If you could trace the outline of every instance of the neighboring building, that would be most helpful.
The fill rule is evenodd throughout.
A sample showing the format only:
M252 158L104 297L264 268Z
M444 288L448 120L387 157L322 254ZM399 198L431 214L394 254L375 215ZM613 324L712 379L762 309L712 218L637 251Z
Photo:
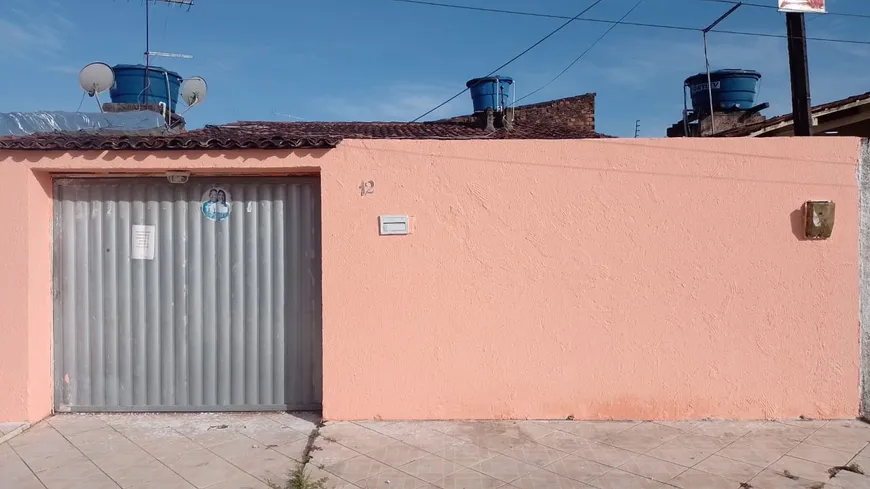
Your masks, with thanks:
M684 102L683 117L667 130L667 137L707 137L714 133L745 125L763 121L765 117L759 113L770 106L766 103L756 104L756 96L761 74L755 71L739 69L727 69L693 75L685 80L683 88Z
M757 72L746 70L720 70L711 73L709 78L714 86L710 92L707 74L697 74L685 80L684 91L691 94L691 108L689 108L687 95L682 119L667 129L667 137L773 137L794 135L792 113L767 119L761 112L770 106L766 103L756 104L757 84L762 76ZM847 136L870 137L870 92L812 107L813 136Z
M595 93L588 93L582 95L515 107L515 120L517 125L558 125L567 129L575 130L581 133L590 133L595 132ZM473 114L449 119L445 121L458 122L472 122L474 118Z
M697 115L686 121L678 121L668 128L666 133L668 138L685 137L711 137L714 128L717 134L759 123L763 123L767 118L758 111L718 111L711 117L707 112Z
M170 135L59 133L0 138L0 229L0 275L7 283L0 298L0 421L37 420L55 411L188 411L322 409L325 419L675 419L841 418L858 416L862 393L870 398L860 373L870 357L861 347L861 334L870 334L870 321L859 315L859 297L870 292L870 283L859 275L861 222L859 192L870 196L870 182L854 180L861 152L857 138L654 140L604 138L594 131L594 113L582 98L507 112L490 107L469 118L429 123L298 123L244 122ZM801 205L812 198L835 201L837 222L830 240L806 241Z
M845 136L870 137L870 92L825 104L814 106L812 110L813 136ZM777 137L794 135L793 120L793 114L787 114L753 123L741 124L726 130L717 132L715 137Z

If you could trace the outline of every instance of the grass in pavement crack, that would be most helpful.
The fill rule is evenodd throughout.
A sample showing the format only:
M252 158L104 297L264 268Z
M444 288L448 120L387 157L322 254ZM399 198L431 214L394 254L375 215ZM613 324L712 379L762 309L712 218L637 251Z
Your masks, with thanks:
M865 475L865 473L861 467L857 463L853 463L848 465L842 466L836 466L829 469L828 472L831 478L835 477L839 472L844 471L852 472L861 475Z
M310 433L308 437L308 440L302 454L302 463L303 467L309 463L311 459L311 452L321 449L314 444L319 436L320 438L320 430L326 424L321 420Z
M320 430L325 424L321 421L310 433L300 461L294 469L288 472L287 476L287 480L282 483L277 483L273 481L268 481L267 484L271 489L326 489L326 484L329 478L314 479L306 469L312 458L311 453L316 450L321 449L314 444L320 435Z

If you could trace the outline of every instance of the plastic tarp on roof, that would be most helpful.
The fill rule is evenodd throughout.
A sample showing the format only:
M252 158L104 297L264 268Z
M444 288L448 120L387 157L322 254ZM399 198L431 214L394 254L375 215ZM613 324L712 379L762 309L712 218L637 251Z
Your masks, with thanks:
M39 112L22 112L0 113L0 136L22 136L37 133L70 132L86 131L91 132L150 132L164 127L165 123L161 115L152 111L145 111L110 113L93 113L41 111Z

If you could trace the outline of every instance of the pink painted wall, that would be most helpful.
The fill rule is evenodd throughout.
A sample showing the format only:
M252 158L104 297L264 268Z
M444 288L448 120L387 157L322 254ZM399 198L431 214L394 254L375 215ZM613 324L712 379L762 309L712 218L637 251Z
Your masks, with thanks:
M330 419L385 418L517 418L642 419L810 417L821 418L855 417L859 404L859 367L856 170L858 139L639 140L539 142L346 142L342 157L324 168L324 415ZM831 241L800 241L793 232L793 216L805 200L830 199L837 203L837 224ZM378 237L375 226L378 214L410 214L414 233L406 237ZM375 195L360 197L357 187L363 179L376 182Z
M50 412L52 399L51 370L51 331L52 305L50 276L51 264L51 189L49 177L13 161L0 159L0 210L0 227L3 231L3 238L0 242L0 277L4 281L3 292L0 296L0 393L0 421L38 421Z
M2 228L16 231L0 243L0 275L11 284L28 284L0 297L0 386L12 393L12 402L0 398L0 420L46 415L51 393L46 347L51 325L49 248L45 246L51 202L33 171L156 171L182 167L204 173L321 170L323 207L324 415L329 419L563 418L592 419L643 419L812 417L823 418L855 417L859 403L857 138L789 139L538 141L346 141L333 151L287 153L54 155L43 158L16 152L0 163L0 177L9 191L0 193ZM834 238L821 242L800 241L795 233L795 218L803 201L828 198L838 203ZM412 235L379 237L376 217L382 214L409 214L412 218ZM375 194L360 196L360 181L375 181ZM28 344L28 358L22 357L21 342Z
M27 300L27 287L20 287L20 280L26 281L28 276L27 257L28 230L27 207L28 197L25 183L29 172L26 168L5 163L0 166L0 182L4 182L0 194L0 208L4 209L0 222L4 231L4 239L0 240L0 277L9 280L3 287L4 292L0 296L0 359L0 390L3 394L0 398L0 422L25 419L29 397L28 386L29 361L28 342L29 326Z

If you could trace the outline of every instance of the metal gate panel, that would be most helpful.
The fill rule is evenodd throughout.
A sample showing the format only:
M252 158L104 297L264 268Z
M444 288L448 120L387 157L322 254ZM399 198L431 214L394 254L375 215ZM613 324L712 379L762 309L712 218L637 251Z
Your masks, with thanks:
M54 186L54 320L55 408L59 411L189 411L318 409L322 397L321 336L320 196L318 179L281 178L263 179L191 179L187 184L171 184L162 178L133 178L125 179L58 179ZM226 191L229 214L208 217L202 199L216 186ZM148 237L153 238L153 256L149 254Z

